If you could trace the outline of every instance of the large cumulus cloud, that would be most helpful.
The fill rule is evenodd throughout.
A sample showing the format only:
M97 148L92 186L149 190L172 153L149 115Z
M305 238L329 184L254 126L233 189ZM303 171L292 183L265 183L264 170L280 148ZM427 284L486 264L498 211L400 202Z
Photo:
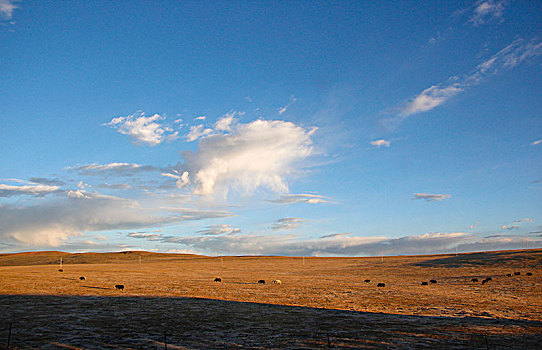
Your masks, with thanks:
M231 128L231 132L224 134L216 134L200 139L197 151L190 151L182 152L184 159L184 165L181 173L187 172L191 183L195 184L194 193L202 195L226 194L233 189L241 193L250 193L260 187L281 193L288 191L286 178L299 170L299 163L313 153L311 136L315 128L309 130L286 121L277 121L258 120L245 124L237 124Z

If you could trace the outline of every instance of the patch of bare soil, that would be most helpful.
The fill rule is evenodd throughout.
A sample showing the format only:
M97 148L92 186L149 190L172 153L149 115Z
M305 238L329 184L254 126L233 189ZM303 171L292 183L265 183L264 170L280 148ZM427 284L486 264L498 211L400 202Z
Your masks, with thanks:
M510 252L482 253L467 259L464 255L366 258L207 257L195 256L157 256L143 254L139 265L139 253L121 254L130 258L107 257L106 263L65 264L61 273L56 265L0 266L0 346L7 343L9 324L12 324L11 345L20 348L164 348L164 340L170 349L237 348L454 348L512 348L537 349L542 342L542 249ZM124 285L124 290L115 290L116 283ZM437 281L422 287L421 282L432 280ZM271 280L281 280L282 284L272 284ZM482 285L482 280L489 277L490 281ZM385 283L385 287L377 287L377 283ZM96 255L91 258L103 263ZM41 259L34 254L29 259ZM219 276L223 282L213 282ZM262 278L266 284L256 283Z

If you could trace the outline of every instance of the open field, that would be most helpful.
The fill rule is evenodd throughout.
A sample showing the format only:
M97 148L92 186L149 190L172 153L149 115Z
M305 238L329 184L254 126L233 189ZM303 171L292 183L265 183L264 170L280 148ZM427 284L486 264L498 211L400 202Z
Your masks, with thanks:
M22 348L164 348L164 332L169 349L216 348L342 348L385 347L391 348L428 347L455 348L537 348L542 341L542 249L453 255L371 258L213 257L143 253L73 254L52 252L0 255L0 346L6 343L10 322L12 327L11 345ZM422 287L420 282L435 279L438 283ZM64 261L63 272L57 272L60 255ZM124 284L124 292L113 289L115 284ZM493 279L484 285L480 282L487 276ZM281 285L269 283L276 279L283 281ZM505 276L516 271L521 272L519 276ZM384 288L375 287L378 282L387 284ZM265 285L256 283L261 279L267 280ZM218 276L223 282L212 282Z

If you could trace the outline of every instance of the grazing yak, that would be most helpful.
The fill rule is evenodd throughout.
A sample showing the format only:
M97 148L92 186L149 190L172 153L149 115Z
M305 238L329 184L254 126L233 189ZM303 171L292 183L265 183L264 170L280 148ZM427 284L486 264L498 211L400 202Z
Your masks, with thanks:
M510 273L509 273L505 276L510 277L513 275Z
M514 272L514 275L521 275L521 272Z
M275 284L281 284L282 283L281 280L273 280L272 283Z
M427 286L428 284L428 282L422 282L421 285L423 286Z
M532 276L532 273L531 272L527 272L526 275L528 276Z
M371 280L369 279L364 280L365 283L370 283Z
M123 290L124 289L124 285L118 284L116 286L115 284L115 289L119 290Z
M478 282L479 280L477 278L473 278L472 277L471 282Z
M58 269L59 272L63 272L63 269Z
M436 282L438 281L433 279L428 282L435 284L438 283Z
M487 283L493 279L490 277L489 277L487 278L482 281L482 285L486 284Z
M385 283L379 283L378 282L377 287L385 287Z
M80 280L84 281L86 279L84 278L86 277L83 276L79 277L79 279Z
M258 283L261 284L265 284L265 280L259 280Z
M219 279L218 277L214 279L214 282L221 282L222 281L220 277Z

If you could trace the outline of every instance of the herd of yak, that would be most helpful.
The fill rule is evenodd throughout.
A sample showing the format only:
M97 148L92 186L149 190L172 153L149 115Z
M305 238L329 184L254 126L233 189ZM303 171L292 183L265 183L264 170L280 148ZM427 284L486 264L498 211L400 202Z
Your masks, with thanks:
M421 282L421 286L426 286L430 284L436 284L438 280L432 279L429 282L425 281ZM490 276L481 281L482 286L492 280ZM118 284L113 287L117 290L124 290L124 285ZM282 284L281 280L273 280L272 283L275 284ZM385 283L378 283L376 287L386 287ZM265 284L267 281L263 280L258 280L257 284ZM214 282L222 282L221 278L218 277L214 279ZM479 282L478 278L472 278L470 282ZM521 275L521 272L514 272L513 275L517 276ZM369 283L372 281L369 279L365 279L363 283ZM78 279L82 281L86 280L84 276L82 276ZM526 275L528 276L532 276L532 272L527 272ZM506 275L508 277L512 277L511 272ZM63 270L59 268L58 272L63 272Z

